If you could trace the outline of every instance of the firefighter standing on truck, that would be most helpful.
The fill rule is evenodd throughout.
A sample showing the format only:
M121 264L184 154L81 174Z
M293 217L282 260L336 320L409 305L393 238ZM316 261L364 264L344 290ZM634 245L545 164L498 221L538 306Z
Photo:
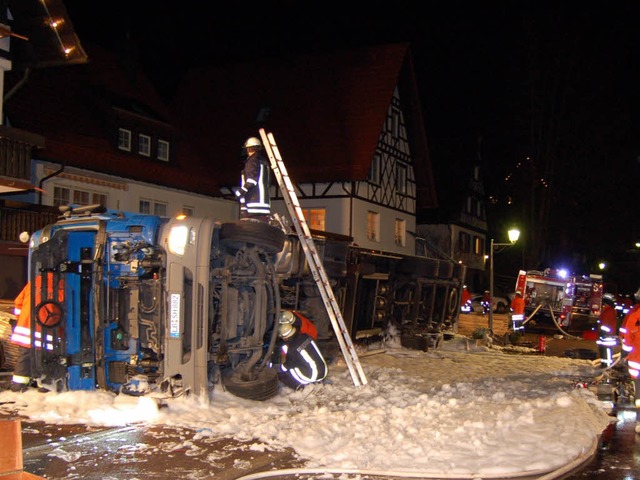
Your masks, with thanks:
M607 368L613 366L613 350L619 344L617 330L617 315L615 307L615 299L612 294L607 293L603 295L602 303L602 307L598 322L598 338L597 343L599 351L602 368Z
M300 389L309 384L321 381L326 377L328 368L324 359L315 341L317 337L317 330L311 321L299 312L288 310L283 310L280 315L278 328L281 341L280 352L281 356L278 376L282 383L293 389Z
M33 379L32 362L32 339L34 339L34 347L38 349L42 348L44 342L44 348L51 348L53 339L48 328L44 333L41 324L47 325L48 320L58 321L62 313L54 306L63 302L64 294L62 284L59 284L57 293L54 298L54 275L49 271L46 275L46 300L51 300L51 303L41 305L42 287L42 275L37 275L35 282L35 307L41 306L37 314L43 318L35 322L36 327L35 332L31 332L31 308L32 300L31 295L32 283L28 282L14 301L14 312L18 319L10 338L11 342L19 347L13 376L11 390L15 392L24 392L29 388Z
M262 147L262 142L256 137L251 137L246 140L243 147L247 155L241 175L241 186L233 191L240 203L240 218L251 218L266 221L271 211L270 206L269 185L269 168L267 160L261 153Z

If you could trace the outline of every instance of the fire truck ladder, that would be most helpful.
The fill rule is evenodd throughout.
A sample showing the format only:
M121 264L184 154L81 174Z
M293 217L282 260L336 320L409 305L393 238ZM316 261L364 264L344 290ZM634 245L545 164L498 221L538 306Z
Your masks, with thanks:
M273 171L293 222L315 282L320 292L337 338L354 383L356 387L368 384L367 380L359 360L350 336L345 326L343 318L329 282L327 275L317 250L290 179L272 133L267 133L263 128L259 131Z

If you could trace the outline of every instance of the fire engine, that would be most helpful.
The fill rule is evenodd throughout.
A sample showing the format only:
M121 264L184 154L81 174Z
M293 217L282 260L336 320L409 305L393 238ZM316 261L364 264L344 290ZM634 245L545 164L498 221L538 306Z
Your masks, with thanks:
M272 137L262 133L278 181L287 201L291 218L272 217L268 222L247 219L223 223L212 217L179 216L172 218L108 210L101 206L66 207L58 221L31 235L29 249L29 275L32 293L31 318L32 333L39 329L50 341L46 348L36 348L32 338L32 365L39 384L56 391L97 389L137 395L159 392L166 396L199 395L208 399L217 384L239 397L262 400L275 396L279 386L275 367L278 334L277 321L281 308L303 310L320 326L330 322L329 341L337 340L357 386L367 383L350 340L382 334L391 322L399 329L404 346L424 349L437 343L447 331L455 331L465 267L446 257L410 256L359 248L347 237L309 231ZM64 294L51 299L52 285L64 289Z
M603 293L602 289L603 285L602 276L597 274L584 275L580 276L568 275L562 270L548 269L541 271L519 271L516 283L516 290L522 292L525 302L525 314L526 320L525 327L541 326L546 324L570 331L581 332L594 329L600 314Z

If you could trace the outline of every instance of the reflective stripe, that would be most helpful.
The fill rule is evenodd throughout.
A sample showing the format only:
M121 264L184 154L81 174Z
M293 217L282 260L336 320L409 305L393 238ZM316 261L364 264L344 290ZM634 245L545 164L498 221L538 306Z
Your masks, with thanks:
M622 347L623 350L629 352L631 352L633 349L633 347L625 344L623 344Z

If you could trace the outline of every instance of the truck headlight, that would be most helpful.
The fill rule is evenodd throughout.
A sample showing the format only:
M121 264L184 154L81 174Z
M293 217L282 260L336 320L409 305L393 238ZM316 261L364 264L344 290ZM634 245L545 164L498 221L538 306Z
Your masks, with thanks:
M184 225L178 225L172 227L168 239L168 248L171 253L182 256L184 255L188 239L188 235L189 231L188 227Z

